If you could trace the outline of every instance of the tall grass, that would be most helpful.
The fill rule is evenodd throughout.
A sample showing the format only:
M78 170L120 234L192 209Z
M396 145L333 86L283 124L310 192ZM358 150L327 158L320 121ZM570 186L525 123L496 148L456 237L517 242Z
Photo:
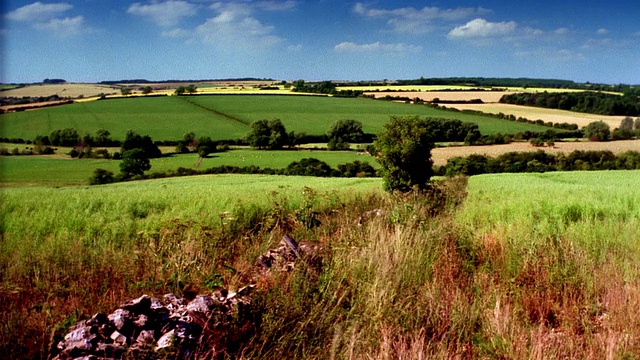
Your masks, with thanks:
M224 215L224 206L199 207L188 181L199 179L172 179L68 191L55 199L68 199L70 209L107 201L97 195L100 190L128 204L123 208L96 207L105 213L115 213L107 229L120 226L121 235L92 236L73 227L81 222L70 220L67 231L25 231L16 242L19 225L9 222L3 233L3 245L12 244L13 252L2 249L1 334L3 353L13 357L45 355L50 334L57 337L72 321L111 309L124 299L147 294L205 292L220 286L235 288L253 281L257 286L252 305L261 318L258 332L228 357L250 358L411 359L422 358L456 358L613 359L640 357L640 299L638 187L630 187L640 179L640 171L616 172L486 175L465 179L459 178L440 183L431 194L387 195L370 189L381 185L373 179L333 195L325 193L320 182L312 184L316 191L286 186L274 196L266 195L268 185L251 188L254 177L236 177L250 189L234 193L219 183L221 193L215 193L202 182L194 183L193 192L207 198L226 193L232 198L245 194L266 199L261 205ZM277 243L284 234L322 246L324 257L320 269L297 262L295 271L256 277L253 265L261 252ZM15 219L34 213L43 216L54 208L38 210L33 200L22 205L13 197L3 209L5 220L14 216L8 210L20 210ZM312 229L305 226L303 214L310 209L323 225ZM383 214L358 224L361 213L378 208ZM157 205L179 198L183 187L187 199L177 207ZM93 200L72 199L86 190ZM36 188L20 194L43 198ZM127 224L117 220L146 213ZM289 201L279 195L298 193ZM324 189L348 184L327 183ZM136 198L128 188L138 190Z

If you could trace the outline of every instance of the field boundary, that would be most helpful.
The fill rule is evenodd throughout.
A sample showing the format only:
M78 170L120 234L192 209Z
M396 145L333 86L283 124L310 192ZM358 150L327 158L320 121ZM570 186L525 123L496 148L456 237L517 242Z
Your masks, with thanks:
M251 123L232 116L228 114L209 108L205 106L188 100L186 97L182 96L178 96L178 98L194 106L202 109L212 113L216 115L220 116L232 121L245 125L250 126Z

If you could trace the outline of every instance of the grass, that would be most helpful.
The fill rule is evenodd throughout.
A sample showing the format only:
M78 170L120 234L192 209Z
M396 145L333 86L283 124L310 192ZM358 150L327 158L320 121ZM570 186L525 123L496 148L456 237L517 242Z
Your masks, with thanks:
M1 207L3 240L0 244L0 346L7 357L45 357L50 332L61 335L70 324L100 311L109 311L125 299L168 292L211 291L211 279L231 290L254 281L258 284L251 307L261 314L260 329L228 357L265 358L548 358L638 358L640 347L635 340L640 336L640 245L640 171L604 172L482 175L468 180L456 177L438 185L440 195L382 195L380 179L327 179L256 176L208 176L126 183L95 187L6 189ZM298 263L294 271L252 278L256 256L279 241L284 233L324 247L323 267L317 270ZM307 230L299 212L310 207L323 225ZM354 224L363 212L378 208L384 213L358 226Z
M179 140L185 132L193 131L199 136L210 136L213 140L242 138L249 130L249 124L255 120L277 118L281 119L288 131L303 132L313 135L324 134L333 122L342 119L355 119L363 122L364 132L377 133L392 115L411 115L440 117L478 123L482 134L523 132L527 130L534 131L546 131L545 127L496 119L491 117L444 111L427 107L366 99L321 97L317 96L220 95L218 96L178 97L174 96L150 98L135 97L102 101L91 101L37 110L0 115L0 125L3 137L31 139L38 135L46 135L55 129L76 128L81 133L95 134L98 129L107 129L115 139L123 139L127 130L134 130L142 134L150 135L154 140Z
M64 154L69 150L60 148L57 155L9 156L0 156L0 184L4 186L62 186L87 185L89 178L98 167L116 173L120 171L120 160L86 159L73 159ZM335 169L338 165L356 161L367 162L375 167L379 166L375 158L352 151L313 151L307 150L291 151L287 150L277 151L272 151L245 149L211 154L200 163L197 169L205 169L225 165L244 167L254 165L263 168L271 168L278 169L287 167L290 163L305 158L313 157L326 162ZM197 154L176 154L165 157L151 160L152 167L150 172L164 172L182 167L193 169L199 158ZM120 149L110 149L111 153ZM17 146L7 146L11 149Z

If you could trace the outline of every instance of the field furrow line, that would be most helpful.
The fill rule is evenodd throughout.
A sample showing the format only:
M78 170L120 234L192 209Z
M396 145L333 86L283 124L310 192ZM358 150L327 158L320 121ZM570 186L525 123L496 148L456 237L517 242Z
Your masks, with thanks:
M216 115L220 116L232 121L248 126L250 125L250 123L230 115L211 108L209 108L200 104L194 102L182 96L179 96L178 98L192 105L212 113Z

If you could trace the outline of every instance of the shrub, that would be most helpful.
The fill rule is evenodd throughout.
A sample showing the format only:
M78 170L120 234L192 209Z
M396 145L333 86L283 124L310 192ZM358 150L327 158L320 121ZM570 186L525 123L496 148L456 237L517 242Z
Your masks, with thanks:
M587 125L584 129L585 136L591 141L606 141L610 140L611 133L609 125L602 121L596 121L598 122L593 122Z
M130 178L136 175L143 175L144 172L149 170L151 166L149 159L144 151L140 149L131 149L133 150L128 150L123 153L123 158L120 164L120 168L122 173L125 178Z
M402 192L410 191L414 187L421 189L427 189L433 172L431 154L434 145L430 136L430 130L427 122L416 117L400 117L392 116L389 122L384 125L375 142L375 146L378 152L377 156L382 168L382 174L385 189L389 191L398 190Z
M113 183L114 181L114 173L110 171L103 169L98 168L94 172L92 176L90 177L89 182L90 185L95 185Z

